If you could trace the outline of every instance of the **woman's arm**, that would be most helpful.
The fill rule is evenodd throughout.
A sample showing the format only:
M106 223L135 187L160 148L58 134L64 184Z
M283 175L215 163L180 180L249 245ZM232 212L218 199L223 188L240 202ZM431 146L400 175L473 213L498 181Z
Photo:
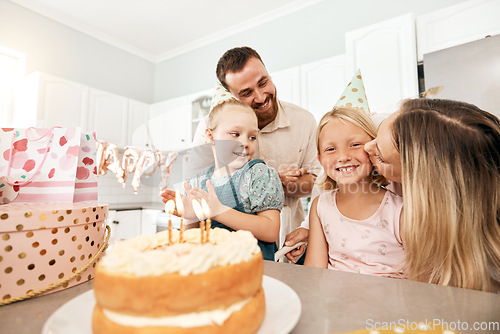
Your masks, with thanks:
M309 238L305 260L304 265L315 267L324 268L328 268L328 246L321 224L321 222L317 214L317 204L319 196L313 200L309 214Z

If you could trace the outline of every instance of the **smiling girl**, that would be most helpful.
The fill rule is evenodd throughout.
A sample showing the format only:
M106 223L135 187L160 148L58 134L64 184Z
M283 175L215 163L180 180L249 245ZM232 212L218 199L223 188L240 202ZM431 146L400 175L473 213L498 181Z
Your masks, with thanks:
M313 201L310 213L310 223L309 242L306 256L305 265L376 275L401 278L405 255L399 231L399 220L403 202L402 198L382 188L388 182L383 176L374 173L372 164L368 155L364 150L364 145L376 137L376 128L372 120L362 109L343 107L336 107L322 117L317 132L317 140L318 158L327 176L319 184L325 191Z
M185 201L189 210L191 199L206 200L211 211L212 228L217 227L232 230L248 230L257 238L265 260L274 260L274 253L277 249L275 242L279 234L280 222L280 211L283 207L284 195L279 176L273 168L268 166L260 159L250 160L256 149L256 141L259 132L257 122L257 118L252 108L240 101L233 99L223 101L212 108L209 116L206 136L212 145L215 161L215 165L201 171L185 185L187 196ZM162 195L166 201L174 196L173 191L167 191Z

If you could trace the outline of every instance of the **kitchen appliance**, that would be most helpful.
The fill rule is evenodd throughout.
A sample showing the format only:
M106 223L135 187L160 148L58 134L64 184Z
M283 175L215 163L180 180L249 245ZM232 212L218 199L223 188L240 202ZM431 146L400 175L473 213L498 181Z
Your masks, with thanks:
M424 65L425 89L438 86L443 86L443 90L435 97L463 101L476 105L480 108L500 117L500 35L488 36L484 39L438 51L424 55Z

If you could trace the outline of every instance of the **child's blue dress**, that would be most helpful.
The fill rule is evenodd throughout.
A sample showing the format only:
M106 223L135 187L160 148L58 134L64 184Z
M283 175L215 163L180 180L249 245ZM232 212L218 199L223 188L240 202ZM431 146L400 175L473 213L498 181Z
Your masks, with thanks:
M198 173L190 182L191 187L199 187L207 192L206 182L210 179L213 185L219 200L222 204L241 212L256 215L258 212L270 209L282 210L284 199L284 195L280 179L277 173L273 168L268 166L261 159L255 159L248 162L241 168L235 172L231 176L217 177L212 176L216 166L212 166ZM274 260L274 254L277 249L276 242L266 242L258 240L258 243L262 251L264 260ZM217 227L233 231L233 229L215 220L212 220L212 228Z

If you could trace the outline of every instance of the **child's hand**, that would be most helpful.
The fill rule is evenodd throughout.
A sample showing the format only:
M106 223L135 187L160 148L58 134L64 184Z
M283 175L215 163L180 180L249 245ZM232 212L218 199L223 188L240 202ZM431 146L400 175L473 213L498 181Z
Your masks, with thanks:
M190 196L197 199L201 204L201 200L204 199L206 200L210 210L210 218L214 217L224 211L226 208L219 200L216 193L214 187L209 179L206 184L208 192L203 190L199 188L194 188L189 192Z
M183 206L183 212L182 217L190 219L196 218L192 205L192 201L190 197L182 194L180 194ZM176 202L176 192L172 190L166 189L160 195L163 197L162 200L165 204L169 200ZM188 195L191 190L191 188L187 182L185 182L184 187ZM177 202L176 207L173 214L180 217L181 216L177 210Z

